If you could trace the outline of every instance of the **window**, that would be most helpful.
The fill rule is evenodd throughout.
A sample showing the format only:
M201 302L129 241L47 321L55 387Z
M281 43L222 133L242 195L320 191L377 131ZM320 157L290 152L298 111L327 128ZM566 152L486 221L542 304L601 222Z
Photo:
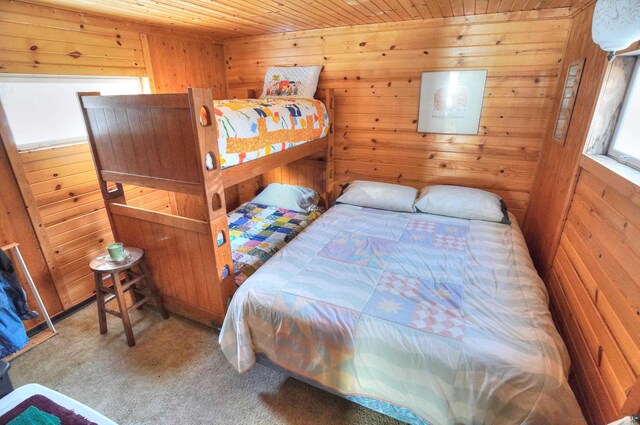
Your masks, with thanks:
M620 162L631 166L640 169L640 60L637 60L635 67L625 98L618 121L616 129L609 148L608 155Z
M125 94L137 94L148 92L146 78L128 77L37 76L2 76L0 80L0 97L18 148L20 150L34 149L48 146L83 142L87 140L86 130L76 92L99 92L106 95Z

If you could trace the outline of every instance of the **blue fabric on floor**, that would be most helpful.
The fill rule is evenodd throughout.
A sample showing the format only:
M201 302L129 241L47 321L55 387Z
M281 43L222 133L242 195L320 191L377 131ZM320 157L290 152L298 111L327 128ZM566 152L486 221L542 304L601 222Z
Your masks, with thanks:
M2 278L6 281L7 285L3 285L5 291L11 303L13 309L21 320L30 320L38 317L38 312L31 310L27 303L26 294L21 285L10 258L6 253L0 250L0 278Z
M7 292L11 285L0 275L0 358L5 357L14 353L25 346L28 342L28 338L24 327L20 318L15 311L13 304Z

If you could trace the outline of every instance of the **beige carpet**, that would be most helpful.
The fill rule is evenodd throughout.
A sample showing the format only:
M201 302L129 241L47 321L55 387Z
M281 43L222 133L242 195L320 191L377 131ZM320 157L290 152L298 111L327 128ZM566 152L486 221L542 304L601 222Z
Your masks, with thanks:
M109 315L109 332L105 335L99 335L95 303L58 323L59 334L13 361L10 375L15 387L29 383L39 383L70 396L104 414L120 424L391 424L398 422L260 365L245 375L239 375L225 359L217 344L217 331L174 316L165 322L152 310L134 311L133 320L137 346L128 348L120 320Z

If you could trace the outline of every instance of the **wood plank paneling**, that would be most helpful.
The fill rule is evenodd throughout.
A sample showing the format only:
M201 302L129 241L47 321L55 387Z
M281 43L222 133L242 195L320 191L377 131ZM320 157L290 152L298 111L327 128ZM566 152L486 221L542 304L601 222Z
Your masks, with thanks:
M119 21L12 0L0 0L0 73L71 75L147 76L147 65L140 36L141 32L165 39L175 38L173 44L187 47L186 53L181 53L180 61L172 63L171 58L165 59L156 66L161 73L165 66L189 68L199 66L199 55L208 50L215 51L214 39L210 35L181 32L133 23L129 20Z
M570 19L538 19L529 13L466 18L463 24L456 18L425 21L419 25L409 22L299 32L226 40L225 45L229 96L243 97L245 89L261 87L266 67L281 64L323 65L319 87L336 89L336 139L335 170L337 183L360 179L394 182L420 187L430 183L459 184L478 187L500 193L520 221L524 218L550 111L564 57L564 50L570 27ZM471 136L425 134L417 133L420 76L423 71L449 69L479 69L489 70L479 133Z
M556 318L565 337L571 339L569 347L579 392L584 398L583 408L587 410L593 424L604 424L640 410L640 188L590 158L583 158L581 171L548 280L553 300L559 307L556 311Z
M75 305L93 295L93 276L88 266L91 258L105 251L107 245L114 241L105 210L88 144L76 145L22 152L21 156L30 188L35 197L39 214L41 216L57 268L60 272L71 305ZM127 200L131 205L159 211L170 211L170 200L167 192L127 185L125 189Z
M26 210L25 204L21 195L7 155L4 146L0 143L0 180L1 184L0 197L0 210L2 214L0 221L0 245L3 246L12 243L18 243L26 264L47 309L51 316L61 312L63 308L55 286ZM25 327L29 328L38 324L41 320L37 319L25 323ZM31 294L27 291L29 301L32 308L37 309Z
M172 38L156 34L151 34L147 36L148 55L154 71L149 73L151 84L156 93L179 93L186 92L189 87L202 87L211 88L215 99L225 99L227 95L224 58L222 45L218 45L194 40Z
M541 151L537 176L532 192L530 212L527 216L525 225L523 230L534 262L544 280L551 266L575 185L578 172L577 164L590 128L592 117L607 67L606 53L591 41L591 19L594 7L590 6L574 18L565 56L565 65L579 59L586 58L580 87L574 109L573 116L563 147L554 141L552 135L553 126L548 126L543 149ZM564 65L562 76L566 73L568 67ZM561 86L555 96L559 99ZM557 106L550 109L557 110Z
M37 8L17 2L0 0L0 72L7 73L94 75L144 76L146 72L139 32L120 27L117 23L105 20L101 23L84 22L79 19L71 19L63 12L54 15L48 14L45 8Z
M146 23L209 33L222 38L334 27L437 18L464 17L472 15L526 11L539 11L553 14L566 13L574 6L578 7L589 0L538 1L512 0L376 0L369 1L319 0L312 2L287 2L283 4L272 0L245 0L240 2L231 0L220 0L212 2L182 0L145 2L130 0L33 0L37 3L95 13L106 16L136 20Z
M555 143L550 135L554 125L548 126L524 231L534 261L549 288L554 317L567 345L572 359L573 385L586 417L591 424L602 425L640 410L640 271L640 229L639 225L640 205L637 185L583 155L585 144L593 125L592 121L609 67L604 52L590 40L591 20L594 7L590 6L574 17L565 58L566 63L586 58L581 86L564 147ZM608 119L605 124L610 127L615 120ZM594 127L603 126L597 120ZM556 101L553 110L559 109Z

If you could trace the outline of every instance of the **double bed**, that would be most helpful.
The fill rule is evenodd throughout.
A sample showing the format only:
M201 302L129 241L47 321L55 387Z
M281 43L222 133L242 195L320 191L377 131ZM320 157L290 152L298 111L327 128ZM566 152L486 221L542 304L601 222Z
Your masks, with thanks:
M339 204L331 208L254 273L234 294L218 339L225 356L240 373L248 372L257 362L274 364L296 377L408 423L447 424L457 423L540 424L562 417L562 424L585 423L567 381L570 360L551 319L546 290L533 267L522 235L512 216L513 225L416 213L406 213Z

